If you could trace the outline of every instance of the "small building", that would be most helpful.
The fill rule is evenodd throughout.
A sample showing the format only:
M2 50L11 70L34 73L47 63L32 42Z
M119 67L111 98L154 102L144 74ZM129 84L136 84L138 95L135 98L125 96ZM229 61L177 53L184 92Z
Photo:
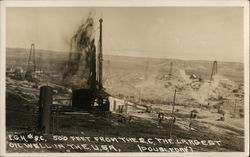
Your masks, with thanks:
M14 71L15 70L11 67L7 67L6 69L6 73L13 73Z
M126 113L128 109L128 102L127 102L124 100L109 96L110 107L110 111L112 112L119 113Z
M198 111L194 109L195 110L190 111L190 119L195 119L199 116L197 116L199 112Z
M22 67L18 67L15 69L15 73L21 74L25 72L24 71Z

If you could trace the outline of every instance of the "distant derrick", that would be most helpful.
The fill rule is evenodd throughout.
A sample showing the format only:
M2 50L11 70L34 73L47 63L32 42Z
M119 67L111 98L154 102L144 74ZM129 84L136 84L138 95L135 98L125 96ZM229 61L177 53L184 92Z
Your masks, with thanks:
M213 64L212 71L210 79L211 82L213 80L213 76L217 74L217 69L218 71L217 66L217 61L214 61Z
M35 44L33 43L32 42L29 54L28 64L27 65L27 69L25 75L25 79L27 79L29 81L33 80L36 76L35 76L37 65L36 67L35 56Z

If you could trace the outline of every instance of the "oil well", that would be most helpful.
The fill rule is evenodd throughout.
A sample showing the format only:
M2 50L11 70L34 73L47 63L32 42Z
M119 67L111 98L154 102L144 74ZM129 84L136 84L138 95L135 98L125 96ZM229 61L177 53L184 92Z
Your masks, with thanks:
M56 116L60 112L71 111L67 114L75 113L73 114L80 114L93 112L104 113L109 112L110 110L109 94L104 89L102 80L103 76L103 59L102 36L102 25L103 19L99 19L100 29L99 38L97 52L94 43L94 39L92 40L87 34L89 30L93 25L91 19L87 19L90 21L84 26L83 32L78 32L73 38L73 40L77 40L76 44L78 44L77 51L76 53L70 53L68 64L68 68L67 72L64 77L69 79L71 81L75 79L76 86L72 87L71 102L67 107L61 105L57 105L53 104L53 88L49 86L42 86L40 89L39 108L38 129L44 133L48 133L56 127L55 124L57 124ZM84 54L80 54L79 51L84 51ZM86 62L82 65L81 61ZM83 60L82 61L83 55L85 55ZM84 83L80 84L82 80ZM80 37L77 35L83 35Z
M88 56L90 57L89 61L89 70L90 70L87 83L89 85L88 88L83 88L73 89L72 92L72 107L75 108L83 110L90 111L94 109L98 109L102 111L107 111L109 110L108 101L108 95L104 90L102 81L103 65L102 65L103 60L102 35L102 24L103 20L101 19L99 20L100 26L100 31L98 45L98 53L96 56L95 48L90 49L91 52L87 52L93 54Z

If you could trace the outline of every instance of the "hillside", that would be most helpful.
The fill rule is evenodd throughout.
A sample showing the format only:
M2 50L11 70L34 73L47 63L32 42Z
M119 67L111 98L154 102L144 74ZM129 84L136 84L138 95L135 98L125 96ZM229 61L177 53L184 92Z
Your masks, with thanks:
M132 102L135 106L129 107L128 113L124 115L114 114L107 116L101 117L101 115L73 116L62 116L59 120L59 129L58 134L78 136L83 131L86 135L93 136L108 136L113 137L120 136L129 137L133 136L138 137L169 137L171 122L171 116L174 93L176 89L175 109L174 112L176 119L173 135L174 138L216 140L222 140L222 147L197 147L193 149L196 151L242 151L244 148L244 89L243 76L244 72L242 63L225 62L218 61L218 73L210 80L213 62L211 61L192 61L175 59L153 58L104 55L103 80L105 90L112 96ZM24 110L30 105L26 99L37 100L39 95L38 87L44 82L37 84L28 82L25 80L21 81L6 77L7 96L6 100L7 104L7 132L12 133L16 130L16 126L22 125L30 129L36 125L36 114L28 107L29 111ZM68 53L39 50L36 50L37 62L41 69L45 71L45 76L43 77L47 83L52 84L54 89L63 89L60 93L55 93L54 97L65 97L70 98L70 95L66 88L62 88L63 82L63 75L68 59ZM19 66L25 69L27 65L28 53L23 49L7 49L6 60L7 58L7 67L11 67L15 68ZM120 144L124 151L138 151L135 145L128 146ZM152 112L138 111L137 105L152 107ZM164 112L165 118L161 125L159 125L157 115ZM190 116L190 112L195 110L198 113L196 119L191 120ZM121 122L123 117L124 118L133 117L131 122ZM14 150L16 152L24 152L27 150ZM170 76L170 67L172 61L172 67ZM38 106L32 104L33 109ZM22 128L17 131L24 131ZM13 150L9 148L10 153Z

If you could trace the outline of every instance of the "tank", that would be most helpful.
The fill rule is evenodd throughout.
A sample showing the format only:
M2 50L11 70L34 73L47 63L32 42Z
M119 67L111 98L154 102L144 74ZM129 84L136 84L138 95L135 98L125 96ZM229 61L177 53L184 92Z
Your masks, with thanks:
M51 113L51 109L53 102L53 88L49 86L43 86L40 88L40 92L39 109L38 125L38 129L44 133L50 133L50 125Z

